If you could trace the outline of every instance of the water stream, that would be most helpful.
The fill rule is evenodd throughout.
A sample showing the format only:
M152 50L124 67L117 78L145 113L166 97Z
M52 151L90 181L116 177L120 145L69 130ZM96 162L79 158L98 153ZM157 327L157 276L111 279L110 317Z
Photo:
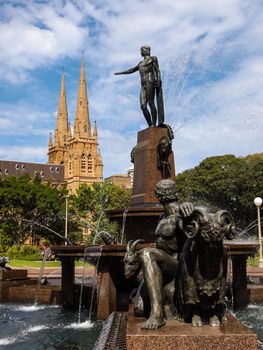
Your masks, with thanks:
M93 307L95 300L94 300L96 288L97 290L97 296L99 293L100 286L98 283L98 267L101 255L102 247L101 245L100 247L100 251L97 257L97 260L95 266L95 277L93 281L93 283L91 295L89 310L88 320L91 321L91 319Z
M26 219L23 219L23 221L27 222L40 227L54 234L58 237L62 239L64 241L71 245L72 245L72 242L67 238L61 235L57 232L50 228L41 224L38 222Z
M82 275L80 287L79 303L78 312L78 323L81 323L81 312L82 306L83 290L85 282L85 278L87 274L86 275L87 269L87 262L88 252L88 248L85 248L84 253L84 257L83 259L84 263L82 271Z
M35 297L34 306L37 307L39 296L40 291L41 283L43 276L45 266L47 259L51 252L50 248L47 248L44 252L44 253L40 270L38 278L37 285L35 293Z
M125 209L123 213L122 227L121 234L121 244L123 244L125 229L126 222L128 211L128 209Z

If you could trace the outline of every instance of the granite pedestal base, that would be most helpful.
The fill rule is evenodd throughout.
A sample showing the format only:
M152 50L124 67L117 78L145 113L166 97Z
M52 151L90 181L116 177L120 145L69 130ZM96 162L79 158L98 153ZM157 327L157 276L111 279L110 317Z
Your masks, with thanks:
M219 327L213 327L206 325L202 327L192 327L192 325L177 321L167 321L165 326L157 330L143 330L140 328L145 319L143 318L135 317L129 314L127 325L127 334L126 338L127 342L127 350L158 350L162 349L169 350L211 350L233 350L237 349L248 350L258 350L258 344L256 334L245 326L230 314L228 314L228 320Z

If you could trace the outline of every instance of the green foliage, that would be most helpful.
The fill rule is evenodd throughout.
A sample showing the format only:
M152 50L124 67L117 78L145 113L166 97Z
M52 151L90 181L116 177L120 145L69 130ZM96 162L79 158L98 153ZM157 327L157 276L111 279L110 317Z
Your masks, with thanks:
M105 230L119 238L120 233L117 224L110 222L106 214L106 211L112 209L121 209L123 210L129 206L131 194L131 190L124 189L116 185L105 182L103 183L94 183L90 186L86 185L81 186L74 200L74 205L76 212L82 218L82 225L90 230L91 234L88 239L89 243L92 242L94 235L101 230Z
M64 236L65 214L65 196L66 192L64 188L60 189L53 188L48 184L41 183L40 179L36 176L32 181L28 175L17 177L6 177L0 179L0 229L2 233L0 243L5 246L24 243L29 237L36 236L45 237L54 243L62 240L52 233L44 227L48 227Z
M187 200L191 201L197 205L203 205L213 210L225 209L231 212L240 227L245 228L248 224L256 219L256 211L253 202L254 198L263 194L263 157L259 155L253 155L242 158L238 158L233 155L225 155L206 158L197 167L183 172L177 176L177 186L180 198L183 201Z
M24 260L37 261L42 260L42 258L40 250L37 246L21 245L14 245L7 250L7 255L9 258L10 259L15 259Z

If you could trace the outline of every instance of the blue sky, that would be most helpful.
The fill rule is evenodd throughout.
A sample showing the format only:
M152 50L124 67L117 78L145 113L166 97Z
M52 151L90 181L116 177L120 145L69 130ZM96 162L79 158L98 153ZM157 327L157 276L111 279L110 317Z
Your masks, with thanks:
M221 0L217 2L209 0L123 0L27 1L0 1L0 159L46 162L49 132L54 130L62 71L64 67L69 115L71 123L74 119L82 50L84 54L91 122L97 121L100 147L104 163L104 177L110 176L114 173L123 173L130 165L130 152L136 143L137 132L145 128L146 124L139 107L139 75L114 76L114 72L134 66L140 61L140 47L147 42L152 48L152 54L158 57L163 81L166 121L175 131L174 149L177 173L196 165L207 156L231 153L240 156L263 151L263 24L263 0Z

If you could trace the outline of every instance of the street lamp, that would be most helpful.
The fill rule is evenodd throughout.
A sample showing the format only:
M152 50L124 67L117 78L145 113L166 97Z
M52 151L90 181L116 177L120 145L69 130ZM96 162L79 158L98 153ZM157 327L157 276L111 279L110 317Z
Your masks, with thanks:
M261 228L261 227L260 208L262 204L263 200L261 199L263 198L257 197L254 199L254 203L257 208L257 212L258 228L259 246L259 251L260 255L259 262L259 267L263 267L262 247L262 243Z
M69 196L67 194L65 197L65 236L66 240L68 236L68 200ZM67 245L67 241L65 241L65 245Z

